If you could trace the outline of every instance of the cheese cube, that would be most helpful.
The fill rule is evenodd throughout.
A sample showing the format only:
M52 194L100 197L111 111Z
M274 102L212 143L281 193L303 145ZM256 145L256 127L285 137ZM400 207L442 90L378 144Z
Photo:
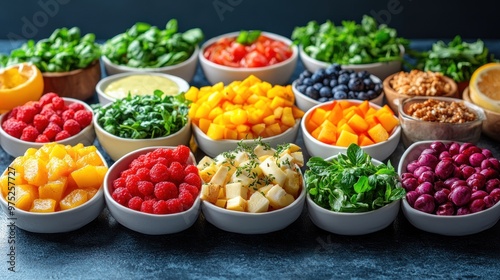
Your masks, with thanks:
M269 201L262 193L258 192L254 192L248 201L248 212L255 213L260 213L267 212L269 207Z
M286 179L286 175L285 172L278 167L275 160L274 161L273 157L269 157L259 165L262 170L263 174L269 177L272 181L272 182L281 186L283 185Z
M240 196L244 199L247 199L247 191L248 189L244 187L241 183L237 182L235 183L230 183L225 186L226 199L230 199L235 197Z
M215 204L215 205L222 208L225 208L226 206L227 199L222 199L218 198Z
M209 183L207 184L203 184L201 190L201 194L200 198L204 200L212 203L215 204L218 198L219 192L219 188L220 190L221 186L216 184Z
M278 185L274 185L267 193L265 196L269 201L271 206L276 209L282 208L280 200L286 195L287 195L287 193L283 188Z
M226 209L231 210L244 212L246 209L246 200L244 199L240 196L232 198L226 201Z
M283 187L287 193L291 194L294 198L298 196L301 184L301 177L299 172L288 169L286 171L285 169L286 177L287 178Z

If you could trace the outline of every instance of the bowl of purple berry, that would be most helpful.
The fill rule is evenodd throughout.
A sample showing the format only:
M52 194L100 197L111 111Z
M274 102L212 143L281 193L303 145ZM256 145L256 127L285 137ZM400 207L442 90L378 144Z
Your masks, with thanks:
M322 68L312 72L308 70L304 70L292 84L292 88L295 96L296 104L301 110L306 111L316 105L335 100L347 99L364 100L368 100L373 103L381 106L383 102L383 82L377 77L370 74L366 71L355 72L354 70L343 69L339 64L332 64L326 68Z
M402 186L408 192L402 202L402 211L409 222L418 229L437 234L449 236L462 236L474 234L484 231L494 226L500 218L500 162L489 149L480 147L471 143L435 140L436 141L421 141L413 143L402 156L398 169Z

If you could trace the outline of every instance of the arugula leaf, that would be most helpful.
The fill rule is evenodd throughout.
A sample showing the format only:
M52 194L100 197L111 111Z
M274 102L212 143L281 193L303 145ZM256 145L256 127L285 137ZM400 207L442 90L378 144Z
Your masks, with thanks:
M319 157L311 157L307 163L308 168L305 172L304 176L309 194L315 203L324 208L338 212L364 212L373 210L384 206L405 196L406 192L401 186L398 175L394 168L389 161L387 165L382 163L376 167L373 163L371 157L367 154L356 144L351 144L348 148L346 154L339 154L329 162Z
M244 45L250 45L256 41L260 37L261 33L261 31L256 30L244 31L246 30L241 30L239 33L237 39L236 37L236 42L237 42Z

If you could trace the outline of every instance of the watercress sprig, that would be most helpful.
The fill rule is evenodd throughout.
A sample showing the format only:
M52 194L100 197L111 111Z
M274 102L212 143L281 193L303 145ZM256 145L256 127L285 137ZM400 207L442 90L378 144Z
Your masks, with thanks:
M398 175L391 163L377 165L373 164L371 157L367 154L356 144L351 144L348 148L346 154L340 154L335 158L329 161L319 157L311 157L307 163L308 168L305 172L305 178L307 189L313 201L323 208L338 212L365 212L377 209L386 205L405 196L405 191L401 186Z

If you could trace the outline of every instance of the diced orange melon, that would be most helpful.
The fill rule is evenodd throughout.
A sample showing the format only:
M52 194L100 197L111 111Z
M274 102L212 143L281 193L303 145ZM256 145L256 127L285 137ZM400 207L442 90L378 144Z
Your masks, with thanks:
M347 130L342 130L336 142L337 147L338 146L347 147L351 144L353 143L356 144L358 143L358 135Z
M74 180L78 187L79 188L98 188L102 185L102 180L100 180L101 175L97 172L96 167L96 166L91 165L87 165L85 166L80 168L70 173L71 178Z
M45 161L41 159L33 157L30 157L25 161L24 166L24 178L27 182L27 183L32 185L39 186L45 184L47 181L48 174Z
M375 116L379 122L384 128L388 133L392 132L395 127L399 125L399 120L396 118L395 118L393 114L389 113L383 113L376 116Z
M325 120L321 126L320 125L321 129L317 137L318 140L325 143L330 144L336 143L337 139L336 134L337 130L336 126L329 121L330 120Z
M348 119L347 124L358 134L366 131L369 127L368 123L359 115L358 114L354 114L351 118Z
M368 130L368 134L373 141L377 143L384 141L385 141L389 138L389 134L381 124L378 124Z

